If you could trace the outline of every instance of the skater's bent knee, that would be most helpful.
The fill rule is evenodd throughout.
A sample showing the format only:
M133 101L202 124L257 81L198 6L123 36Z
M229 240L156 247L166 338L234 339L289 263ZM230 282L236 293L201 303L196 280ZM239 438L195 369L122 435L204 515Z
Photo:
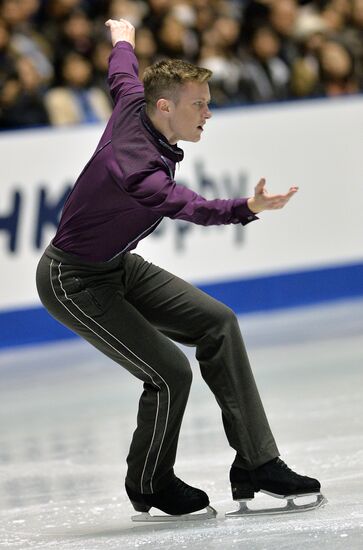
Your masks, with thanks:
M193 376L191 367L189 362L186 357L185 360L181 365L180 363L177 374L179 382L184 386L190 386L192 382Z
M189 388L192 382L193 377L191 367L189 361L185 355L181 352L180 354L176 354L170 358L170 364L168 370L168 379L171 385L175 387L182 388Z
M235 312L229 307L224 305L225 304L221 304L221 307L218 308L217 317L217 323L219 326L232 323L235 323L237 320Z

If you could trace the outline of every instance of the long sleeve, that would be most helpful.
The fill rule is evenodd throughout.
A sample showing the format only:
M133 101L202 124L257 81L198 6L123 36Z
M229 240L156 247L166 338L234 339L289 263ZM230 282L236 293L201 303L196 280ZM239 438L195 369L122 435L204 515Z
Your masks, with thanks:
M125 41L118 41L112 50L109 61L108 81L111 95L114 103L118 102L120 98L133 93L143 93L143 86L138 77L138 62L131 44Z
M127 191L137 202L159 214L174 219L179 219L206 226L210 225L233 224L240 223L244 225L258 218L248 208L246 198L234 199L220 199L208 200L183 185L178 184L160 169L141 180L135 181L127 187Z

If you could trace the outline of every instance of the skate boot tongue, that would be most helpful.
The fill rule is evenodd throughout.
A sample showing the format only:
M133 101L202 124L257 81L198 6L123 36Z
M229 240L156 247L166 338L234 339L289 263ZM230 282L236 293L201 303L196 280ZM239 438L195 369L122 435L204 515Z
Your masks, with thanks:
M286 470L290 472L292 472L292 470L288 467L286 463L278 457L276 457L270 461L260 466L257 470L261 470L270 468L274 468L282 470Z

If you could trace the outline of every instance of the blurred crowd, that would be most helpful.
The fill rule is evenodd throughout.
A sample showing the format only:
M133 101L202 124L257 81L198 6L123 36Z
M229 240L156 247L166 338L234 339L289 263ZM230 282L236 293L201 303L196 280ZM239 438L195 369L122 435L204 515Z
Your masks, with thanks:
M213 70L211 89L213 106L279 101L302 98L327 97L359 93L363 91L363 0L93 0L0 0L0 129L48 125L60 125L107 120L112 108L107 86L107 67L111 46L108 29L103 25L108 18L126 18L136 26L136 51L140 68L140 78L147 66L160 59L167 57L184 59Z

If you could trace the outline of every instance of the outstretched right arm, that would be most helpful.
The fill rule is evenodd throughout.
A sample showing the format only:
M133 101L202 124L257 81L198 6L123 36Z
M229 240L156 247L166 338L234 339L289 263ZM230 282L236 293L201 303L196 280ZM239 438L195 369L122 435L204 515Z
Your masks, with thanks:
M133 50L135 46L135 29L129 22L123 19L117 20L110 19L104 24L110 28L113 49L110 57L109 64L108 81L112 98L115 103L123 96L133 93L143 93L143 87L138 77L138 62Z

